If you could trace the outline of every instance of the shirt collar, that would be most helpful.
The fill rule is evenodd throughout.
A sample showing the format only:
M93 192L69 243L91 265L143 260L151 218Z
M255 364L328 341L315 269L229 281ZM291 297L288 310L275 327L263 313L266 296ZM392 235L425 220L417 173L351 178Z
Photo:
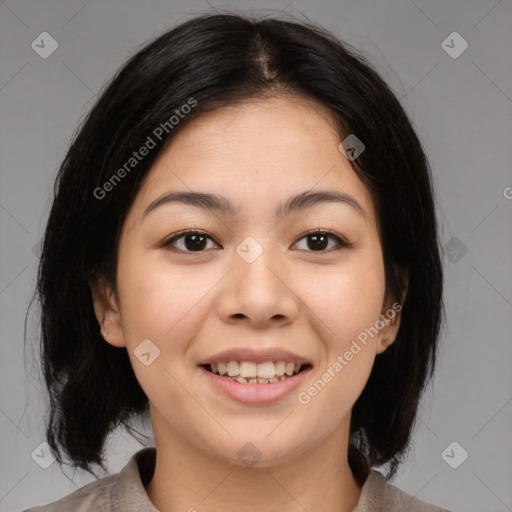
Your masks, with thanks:
M156 447L146 447L135 453L119 473L117 481L113 489L112 501L114 505L113 512L160 512L157 508L153 505L146 491L145 487L152 479L154 472L156 460ZM360 498L353 512L365 511L367 504L377 500L385 483L383 475L379 471L371 470L361 492Z
M113 510L121 512L159 512L152 503L146 491L145 487L150 481L153 476L156 460L156 447L146 447L135 453L119 473L117 481L112 491L113 494L112 499L114 506Z

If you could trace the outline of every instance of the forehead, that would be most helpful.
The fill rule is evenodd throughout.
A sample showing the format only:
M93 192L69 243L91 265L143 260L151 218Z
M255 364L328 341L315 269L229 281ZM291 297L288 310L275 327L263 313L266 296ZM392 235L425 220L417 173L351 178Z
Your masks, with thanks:
M338 147L342 141L337 121L327 109L316 101L294 96L284 96L265 99L252 100L203 113L182 128L154 163L139 192L133 206L139 215L162 193L174 190L185 191L198 191L226 196L240 214L261 214L267 207L273 214L278 206L291 196L309 190L334 190L355 196L369 219L374 219L375 213L371 196L367 188L360 180Z
M179 153L187 153L187 158L203 158L208 155L238 158L245 158L247 167L251 166L250 157L257 157L256 162L263 162L268 166L271 155L274 159L282 150L281 158L274 163L278 165L280 161L291 163L304 157L304 153L315 152L321 147L332 147L332 143L339 142L339 132L336 120L324 106L313 100L297 96L278 96L264 99L254 99L206 112L186 126L173 140L168 152L171 158ZM285 154L287 149L294 149L292 153ZM200 148L200 152L194 152L195 148Z

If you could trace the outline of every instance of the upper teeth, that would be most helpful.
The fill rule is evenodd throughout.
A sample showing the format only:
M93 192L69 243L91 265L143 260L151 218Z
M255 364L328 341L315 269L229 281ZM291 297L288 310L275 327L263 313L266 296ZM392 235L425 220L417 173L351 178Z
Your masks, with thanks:
M238 361L230 361L228 362L211 363L212 372L234 377L238 376L243 377L257 377L265 379L286 375L290 376L295 373L298 373L302 364L296 364L292 362L286 363L283 361L274 362L270 361L259 363L248 361L236 362Z

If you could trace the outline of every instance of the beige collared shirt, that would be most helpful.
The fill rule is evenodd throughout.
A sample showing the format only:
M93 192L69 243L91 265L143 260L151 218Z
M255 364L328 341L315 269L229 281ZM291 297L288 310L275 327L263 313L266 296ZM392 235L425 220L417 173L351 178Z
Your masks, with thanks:
M53 503L24 510L25 512L159 512L150 500L146 492L145 487L150 481L153 475L156 458L156 450L153 446L142 449L135 453L119 473L100 479L85 486ZM445 509L440 508L419 500L388 483L380 472L371 469L369 476L363 486L359 501L352 512L451 512Z

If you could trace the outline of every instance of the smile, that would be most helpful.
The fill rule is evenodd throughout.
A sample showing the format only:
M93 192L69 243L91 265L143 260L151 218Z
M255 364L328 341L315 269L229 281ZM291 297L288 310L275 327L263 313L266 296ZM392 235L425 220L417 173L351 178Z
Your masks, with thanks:
M308 365L297 364L292 362L276 361L268 361L260 363L249 361L228 361L224 362L214 363L203 365L207 370L217 375L240 383L251 384L263 384L276 383L287 379L305 369Z
M310 364L299 365L295 363L286 363L282 361L257 363L248 361L229 361L225 363L220 362L200 365L199 369L206 378L208 383L215 392L245 405L266 405L277 401L285 397L298 387L312 368ZM273 375L269 377L263 377L259 375ZM258 371L261 365L261 373Z

